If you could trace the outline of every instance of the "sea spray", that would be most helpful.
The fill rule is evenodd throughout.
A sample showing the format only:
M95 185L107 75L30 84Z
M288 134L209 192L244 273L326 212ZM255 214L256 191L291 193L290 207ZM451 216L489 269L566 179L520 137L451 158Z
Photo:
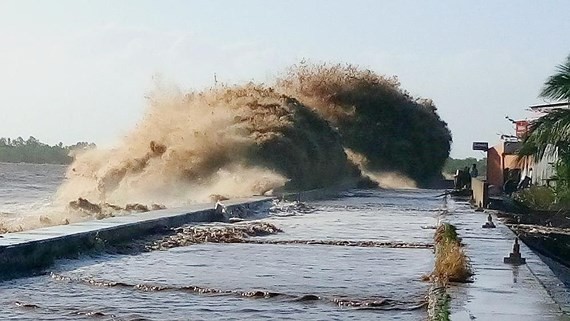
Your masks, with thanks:
M358 166L364 176L367 176L369 179L378 184L379 188L390 189L416 189L417 185L415 181L402 174L397 172L379 171L371 170L369 167L369 160L363 155L355 152L345 147L345 151L350 161Z
M94 202L108 202L113 204L140 203L160 203L169 206L209 200L210 195L223 195L227 197L238 197L266 193L274 189L284 187L306 189L327 186L351 177L359 177L359 170L348 162L338 135L323 119L296 100L259 85L248 84L243 86L212 88L204 91L185 94L176 90L154 92L151 96L149 110L135 128L114 149L106 150L96 149L77 154L67 173L67 179L58 191L57 199L65 203L81 197Z
M70 203L84 199L103 208L126 208L128 204L179 206L189 203L260 194L270 194L276 190L305 190L329 186L350 181L360 181L360 186L373 186L362 177L362 173L386 188L413 188L440 174L441 167L448 156L451 138L447 125L439 117L432 101L412 97L400 87L398 80L350 65L316 65L303 63L292 67L269 87L252 83L239 86L221 86L187 93L175 88L158 87L148 95L148 109L136 126L110 149L91 149L77 151L52 204L35 212L27 212L0 222L0 233L121 214L110 211L95 216L75 209Z
M316 64L303 61L289 68L277 81L276 87L281 91L300 100L330 122L341 134L344 147L351 149L355 152L364 155L369 161L368 167L370 171L398 173L410 178L419 184L428 184L432 179L441 177L441 170L449 154L452 137L447 125L439 116L432 100L412 97L408 92L401 88L400 83L396 77L387 77L357 66L348 64Z

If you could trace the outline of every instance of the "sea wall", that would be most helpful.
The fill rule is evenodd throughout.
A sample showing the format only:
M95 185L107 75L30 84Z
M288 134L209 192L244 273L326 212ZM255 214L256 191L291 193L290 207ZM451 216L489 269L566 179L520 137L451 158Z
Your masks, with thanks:
M58 258L71 258L94 249L126 243L149 235L159 233L168 229L190 223L223 221L238 213L241 218L254 210L269 203L273 198L269 197L252 197L250 198L223 201L223 210L216 210L216 204L211 203L194 205L190 207L152 211L144 213L83 222L66 225L48 227L21 232L0 235L0 279L5 279L49 266Z
M472 182L471 185L472 191L473 203L475 207L487 208L489 202L488 191L488 184L485 179L477 178L472 178Z

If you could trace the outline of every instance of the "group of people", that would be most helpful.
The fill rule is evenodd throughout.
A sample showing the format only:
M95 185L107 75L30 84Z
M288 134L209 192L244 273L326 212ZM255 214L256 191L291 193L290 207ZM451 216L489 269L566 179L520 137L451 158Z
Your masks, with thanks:
M521 176L521 169L512 169L506 168L503 174L505 178L505 182L503 185L503 192L509 196L516 191L529 187L532 182L532 167L525 174L523 179ZM476 164L472 164L471 168L467 167L457 170L454 176L454 188L457 190L471 189L471 179L479 176L478 170Z
M478 170L476 166L476 164L472 164L471 170L469 167L465 167L463 170L459 169L457 170L455 175L454 176L454 184L455 189L459 190L464 189L470 189L471 187L471 179L478 176L479 175Z
M504 172L505 182L503 186L503 192L509 196L513 193L517 191L522 189L527 188L531 185L532 181L532 168L530 168L523 179L521 180L521 169L512 169L506 168Z

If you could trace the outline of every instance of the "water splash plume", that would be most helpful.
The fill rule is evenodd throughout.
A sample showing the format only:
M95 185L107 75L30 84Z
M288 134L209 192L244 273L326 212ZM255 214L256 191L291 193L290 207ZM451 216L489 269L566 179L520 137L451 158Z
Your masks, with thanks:
M374 171L400 173L423 185L441 176L441 170L449 154L452 137L447 125L439 116L432 100L413 97L401 87L397 78L382 76L372 71L348 64L316 64L303 61L293 66L277 80L277 89L298 99L313 109L337 128L342 137L343 145L366 157L369 161L368 168Z
M352 65L313 64L302 62L288 70L269 87L252 83L233 86L219 86L198 91L185 92L176 88L157 86L148 96L148 108L136 126L112 148L80 150L73 155L74 160L67 171L65 180L57 192L51 210L43 209L41 214L30 213L10 222L0 221L0 233L48 225L72 223L79 220L105 217L128 208L150 209L163 205L170 207L191 203L271 193L283 190L307 190L357 181L361 187L377 186L370 179L387 188L414 188L439 175L442 167L449 154L451 135L446 123L440 118L432 101L413 97L402 88L395 77L386 77ZM91 209L90 214L81 211L82 204Z
M369 177L373 182L377 183L380 188L389 189L416 189L417 186L416 182L405 175L397 172L381 171L377 171L369 169L369 161L364 155L357 153L347 148L344 148L350 161L357 165L361 171L363 175Z
M78 154L67 172L67 179L58 191L58 199L66 202L82 197L94 202L108 202L114 204L121 204L137 202L176 205L192 202L206 201L214 194L230 197L239 197L266 193L277 188L304 189L322 187L359 175L358 169L349 163L338 134L322 118L295 99L278 93L272 89L257 85L249 84L244 86L222 87L184 94L178 90L160 90L152 93L148 111L132 132L127 135L116 148L106 150L94 149Z

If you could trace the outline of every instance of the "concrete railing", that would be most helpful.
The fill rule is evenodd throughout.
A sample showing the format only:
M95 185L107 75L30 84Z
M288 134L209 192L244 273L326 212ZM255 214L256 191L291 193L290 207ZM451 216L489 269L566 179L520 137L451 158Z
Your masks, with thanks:
M472 194L472 199L473 203L476 207L487 208L489 202L488 189L488 184L484 178L480 177L474 177L471 182Z
M58 226L54 226L19 232L0 235L0 279L6 279L31 270L43 268L52 264L55 259L76 256L94 249L126 243L146 236L163 232L168 229L190 223L224 221L230 216L245 216L274 198L268 197L253 197L245 199L223 201L225 212L215 211L215 204L199 204L187 207L161 210L115 217L99 220L94 220Z
M52 264L57 258L75 257L80 254L99 248L122 244L154 234L161 233L171 228L190 223L225 221L235 218L245 218L253 213L259 208L266 205L275 198L302 201L320 199L335 196L340 192L355 187L356 182L348 182L331 188L324 188L294 193L283 193L271 197L257 196L248 198L223 201L219 204L198 204L186 207L161 210L69 224L0 235L0 279L4 279L27 273L31 270L44 268Z

